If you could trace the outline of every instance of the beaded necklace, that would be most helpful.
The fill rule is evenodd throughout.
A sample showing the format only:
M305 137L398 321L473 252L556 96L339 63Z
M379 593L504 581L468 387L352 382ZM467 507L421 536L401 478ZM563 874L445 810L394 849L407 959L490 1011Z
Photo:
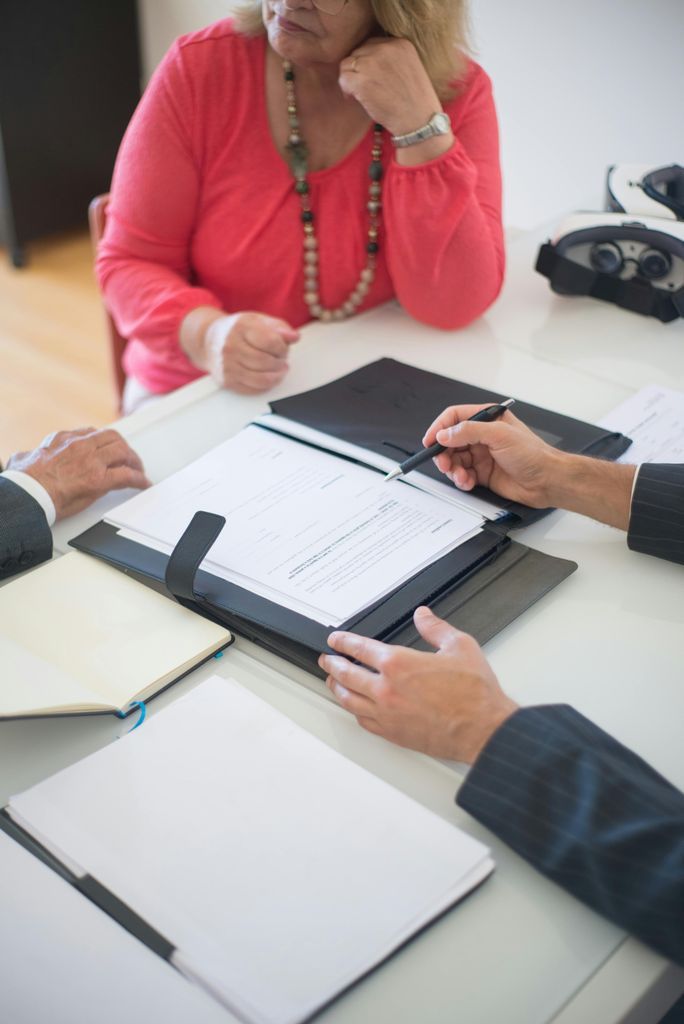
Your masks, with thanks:
M340 320L352 315L363 301L374 280L378 250L379 216L381 205L382 154L383 128L381 124L374 124L371 160L369 168L369 196L367 207L369 216L366 248L366 263L358 282L345 301L336 309L327 309L320 302L318 279L319 248L314 225L314 214L311 208L309 183L307 179L308 167L308 151L300 132L295 90L295 74L290 61L283 61L284 76L286 89L289 127L289 139L286 147L288 158L295 180L295 192L299 195L304 236L304 298L312 317L323 321Z

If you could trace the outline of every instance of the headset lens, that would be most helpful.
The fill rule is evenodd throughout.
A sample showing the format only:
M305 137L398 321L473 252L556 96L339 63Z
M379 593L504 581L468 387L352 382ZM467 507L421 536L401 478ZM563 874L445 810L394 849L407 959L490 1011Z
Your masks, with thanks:
M667 276L671 269L671 259L669 254L653 249L647 249L639 256L639 265L642 275L650 280L657 280Z
M594 244L591 250L590 255L591 264L594 269L602 273L611 275L619 273L623 264L623 260L621 251L615 243L609 242L603 242Z

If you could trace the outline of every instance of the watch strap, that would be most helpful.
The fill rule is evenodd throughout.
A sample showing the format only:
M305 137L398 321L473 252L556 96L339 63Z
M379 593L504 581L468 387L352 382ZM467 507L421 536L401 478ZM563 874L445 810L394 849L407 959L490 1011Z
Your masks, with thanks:
M450 120L448 115L442 111L437 111L430 119L427 124L414 131L404 134L391 136L391 141L395 147L400 148L411 146L419 143L433 137L447 133L450 128ZM444 121L444 127L439 127L437 121Z

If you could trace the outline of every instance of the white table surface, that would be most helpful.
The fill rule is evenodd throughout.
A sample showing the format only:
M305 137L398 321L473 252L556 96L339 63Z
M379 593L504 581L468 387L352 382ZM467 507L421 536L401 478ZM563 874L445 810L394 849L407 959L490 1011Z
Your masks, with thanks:
M453 804L461 770L392 746L368 734L334 704L319 680L240 640L222 660L199 670L150 705L152 714L215 670L237 679L337 749L492 846L499 868L484 886L322 1014L320 1020L350 1024L361 1021L484 1024L506 1020L507 1024L611 1024L655 1021L684 986L684 974L546 881ZM630 552L620 532L559 511L516 536L542 551L577 560L579 570L490 642L485 650L506 689L522 703L567 701L636 750L676 784L684 788L682 652L683 580L681 567ZM594 421L644 384L654 382L684 389L684 322L664 325L589 299L560 299L531 268L542 233L522 237L509 247L509 277L504 293L489 314L461 332L442 332L418 325L393 304L341 324L309 326L293 350L291 374L270 398L316 386L381 356L389 356ZM244 397L220 391L203 379L122 421L118 426L140 452L153 481L164 477L241 427L266 407L266 397ZM0 801L113 739L128 726L113 718L0 723ZM57 552L123 497L116 494L54 529ZM37 1008L50 1005L50 983L32 993ZM164 993L160 991L159 1020L164 1018Z

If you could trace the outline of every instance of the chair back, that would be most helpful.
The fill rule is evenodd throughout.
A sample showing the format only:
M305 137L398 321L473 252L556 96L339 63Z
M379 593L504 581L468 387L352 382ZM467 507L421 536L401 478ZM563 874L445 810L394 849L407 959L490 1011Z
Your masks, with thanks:
M127 342L119 333L112 317L103 300L110 350L110 357L113 379L117 401L117 409L121 413L124 387L126 379L123 363L123 355ZM91 238L95 253L105 230L107 207L109 199L109 194L103 194L96 197L90 202L88 212Z

